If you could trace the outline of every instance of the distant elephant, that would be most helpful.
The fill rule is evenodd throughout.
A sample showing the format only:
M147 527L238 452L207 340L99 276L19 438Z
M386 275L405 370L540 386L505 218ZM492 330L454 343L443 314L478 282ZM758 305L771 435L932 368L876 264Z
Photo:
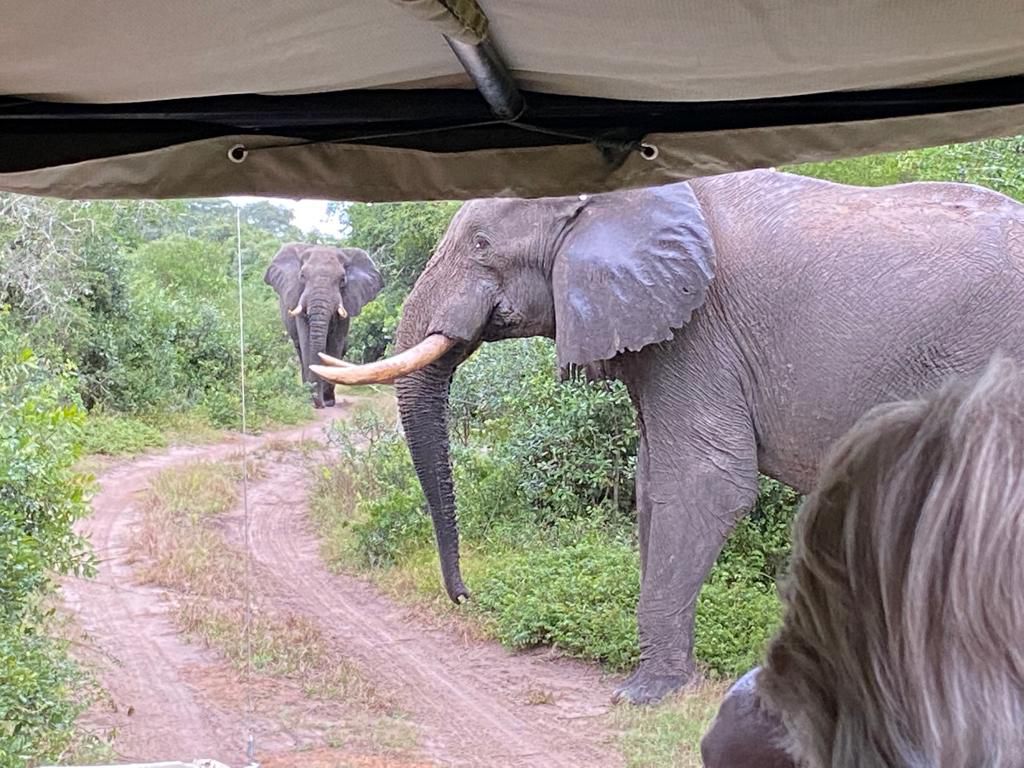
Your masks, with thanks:
M335 405L333 384L311 375L309 365L318 360L317 354L325 353L339 359L344 355L351 318L357 316L364 305L373 299L383 287L383 279L367 253L358 248L343 248L297 243L290 243L282 246L267 269L263 280L278 293L282 320L297 353L304 382L313 384L313 403L316 408Z
M756 500L759 470L802 491L808 491L824 451L870 407L936 387L949 373L977 371L997 348L1024 362L1024 206L990 190L957 183L915 183L868 190L768 170L729 174L659 187L576 197L474 201L463 206L406 301L397 335L398 356L357 368L313 367L316 373L340 384L394 378L407 442L433 518L445 587L455 602L468 595L460 573L457 521L448 442L448 392L454 370L484 341L535 335L554 337L559 364L624 381L636 408L640 440L637 467L637 502L642 581L638 608L641 664L616 693L616 698L651 703L688 682L694 672L692 632L697 595L730 530Z

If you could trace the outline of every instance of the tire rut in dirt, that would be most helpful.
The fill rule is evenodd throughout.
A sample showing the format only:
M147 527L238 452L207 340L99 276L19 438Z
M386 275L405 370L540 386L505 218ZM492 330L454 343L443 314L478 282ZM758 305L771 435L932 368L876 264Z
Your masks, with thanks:
M277 586L268 593L290 609L316 619L326 635L370 677L382 679L397 695L419 727L426 755L447 766L616 766L622 763L601 721L608 708L609 687L597 671L583 664L544 660L529 654L514 655L493 644L464 641L453 633L427 627L362 580L332 573L320 561L317 540L306 515L308 472L293 460L270 462L270 473L251 488L252 544L261 572L270 573ZM531 685L552 693L553 704L529 705L524 698Z

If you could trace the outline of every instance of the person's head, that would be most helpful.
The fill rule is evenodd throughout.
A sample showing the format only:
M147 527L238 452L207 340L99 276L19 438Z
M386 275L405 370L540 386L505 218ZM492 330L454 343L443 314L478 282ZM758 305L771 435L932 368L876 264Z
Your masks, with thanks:
M1019 768L1024 765L1024 378L1014 364L998 358L975 380L954 380L932 396L881 406L864 417L834 448L795 523L793 555L785 595L785 622L773 641L757 684L761 700L785 723L789 751L806 767Z

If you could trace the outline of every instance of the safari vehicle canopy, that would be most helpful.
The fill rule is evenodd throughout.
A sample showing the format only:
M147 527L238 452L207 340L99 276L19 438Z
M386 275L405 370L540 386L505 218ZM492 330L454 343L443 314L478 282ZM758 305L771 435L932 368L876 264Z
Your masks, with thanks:
M742 0L485 0L77 0L6 2L0 29L0 189L77 198L180 197L244 194L382 201L503 195L542 196L655 184L726 171L1019 133L1024 123L1024 7L1016 0L928 0L821 2Z

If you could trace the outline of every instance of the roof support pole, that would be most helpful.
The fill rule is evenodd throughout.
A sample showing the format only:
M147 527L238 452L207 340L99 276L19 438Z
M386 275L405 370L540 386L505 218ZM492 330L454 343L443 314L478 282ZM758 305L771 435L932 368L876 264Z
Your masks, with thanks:
M497 51L487 38L475 45L459 41L445 35L445 39L495 116L502 120L514 120L524 111L525 104L516 84Z

